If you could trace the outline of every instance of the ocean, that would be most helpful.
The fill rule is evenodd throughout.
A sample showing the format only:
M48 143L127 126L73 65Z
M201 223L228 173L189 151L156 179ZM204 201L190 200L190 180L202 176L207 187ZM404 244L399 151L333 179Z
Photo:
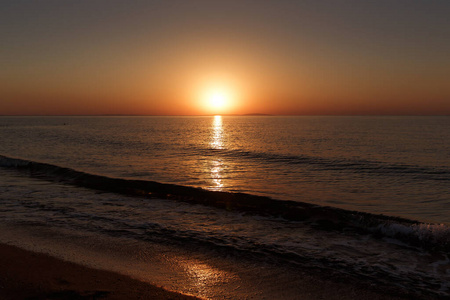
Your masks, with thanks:
M0 117L0 236L4 242L52 254L67 259L117 271L160 284L168 288L204 297L218 298L265 297L289 298L295 294L295 279L300 269L314 268L347 278L357 278L379 286L407 291L413 295L450 296L450 117L398 117L392 116L356 117L204 116L198 117ZM142 266L150 263L178 278L167 281ZM266 283L276 275L279 282ZM164 254L155 259L154 250ZM192 252L198 253L193 263Z

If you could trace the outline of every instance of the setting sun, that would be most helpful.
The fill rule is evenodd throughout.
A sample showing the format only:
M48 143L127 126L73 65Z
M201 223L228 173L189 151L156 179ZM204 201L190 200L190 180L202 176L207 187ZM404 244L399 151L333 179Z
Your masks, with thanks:
M216 113L222 113L230 110L233 101L234 101L232 93L229 89L223 88L213 87L215 88L210 88L206 90L203 94L202 101L204 106L209 112Z
M213 91L208 97L208 100L211 107L213 108L220 109L225 107L227 103L229 97L228 96L224 91L216 90L217 91Z

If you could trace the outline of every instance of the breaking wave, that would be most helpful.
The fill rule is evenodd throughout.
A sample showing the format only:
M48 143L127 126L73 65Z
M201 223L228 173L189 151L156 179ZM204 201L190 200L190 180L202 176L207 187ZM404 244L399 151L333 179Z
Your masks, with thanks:
M450 228L444 224L429 224L399 217L379 215L301 202L278 200L267 197L241 193L214 191L191 187L145 180L134 180L110 177L92 174L50 164L15 158L0 155L0 167L11 168L24 172L33 177L99 190L148 198L171 199L195 204L199 204L252 214L285 219L290 221L305 222L316 228L329 231L352 232L359 234L369 234L381 238L393 238L414 247L450 252ZM436 173L419 168L414 172L422 172L422 174L448 176L446 172ZM290 157L291 162L296 160ZM409 171L415 170L410 168Z

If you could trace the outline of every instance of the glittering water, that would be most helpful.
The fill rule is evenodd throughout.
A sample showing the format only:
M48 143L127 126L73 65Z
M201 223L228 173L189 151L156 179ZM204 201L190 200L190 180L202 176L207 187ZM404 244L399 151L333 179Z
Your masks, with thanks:
M450 118L446 117L214 117L0 117L0 154L48 163L93 173L116 177L142 179L227 191L240 192L269 196L273 198L306 202L368 212L399 216L431 222L450 222Z
M0 117L0 241L33 250L44 252L76 262L119 272L175 290L209 298L295 299L306 276L299 271L311 267L350 280L362 280L381 289L392 287L418 295L449 296L450 292L450 159L450 117L224 117ZM347 209L328 208L310 218L301 220L285 218L270 214L219 208L167 199L122 195L107 189L98 190L77 186L73 179L83 175L67 168L94 174L99 182L110 177L156 181L217 191L240 192ZM360 214L356 212L384 213L387 217ZM399 216L420 221L401 220L390 216ZM44 162L39 171L35 162ZM126 185L130 181L122 180L117 183Z

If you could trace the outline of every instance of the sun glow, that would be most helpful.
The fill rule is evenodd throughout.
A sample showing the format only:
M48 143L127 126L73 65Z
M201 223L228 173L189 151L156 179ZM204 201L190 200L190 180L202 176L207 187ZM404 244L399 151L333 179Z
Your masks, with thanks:
M211 88L205 91L203 97L203 104L206 109L210 112L215 113L221 113L226 112L232 107L233 96L231 91L225 88L221 88L215 87L216 88Z
M223 108L226 105L228 97L223 91L213 91L209 97L209 102L211 107L219 109Z

